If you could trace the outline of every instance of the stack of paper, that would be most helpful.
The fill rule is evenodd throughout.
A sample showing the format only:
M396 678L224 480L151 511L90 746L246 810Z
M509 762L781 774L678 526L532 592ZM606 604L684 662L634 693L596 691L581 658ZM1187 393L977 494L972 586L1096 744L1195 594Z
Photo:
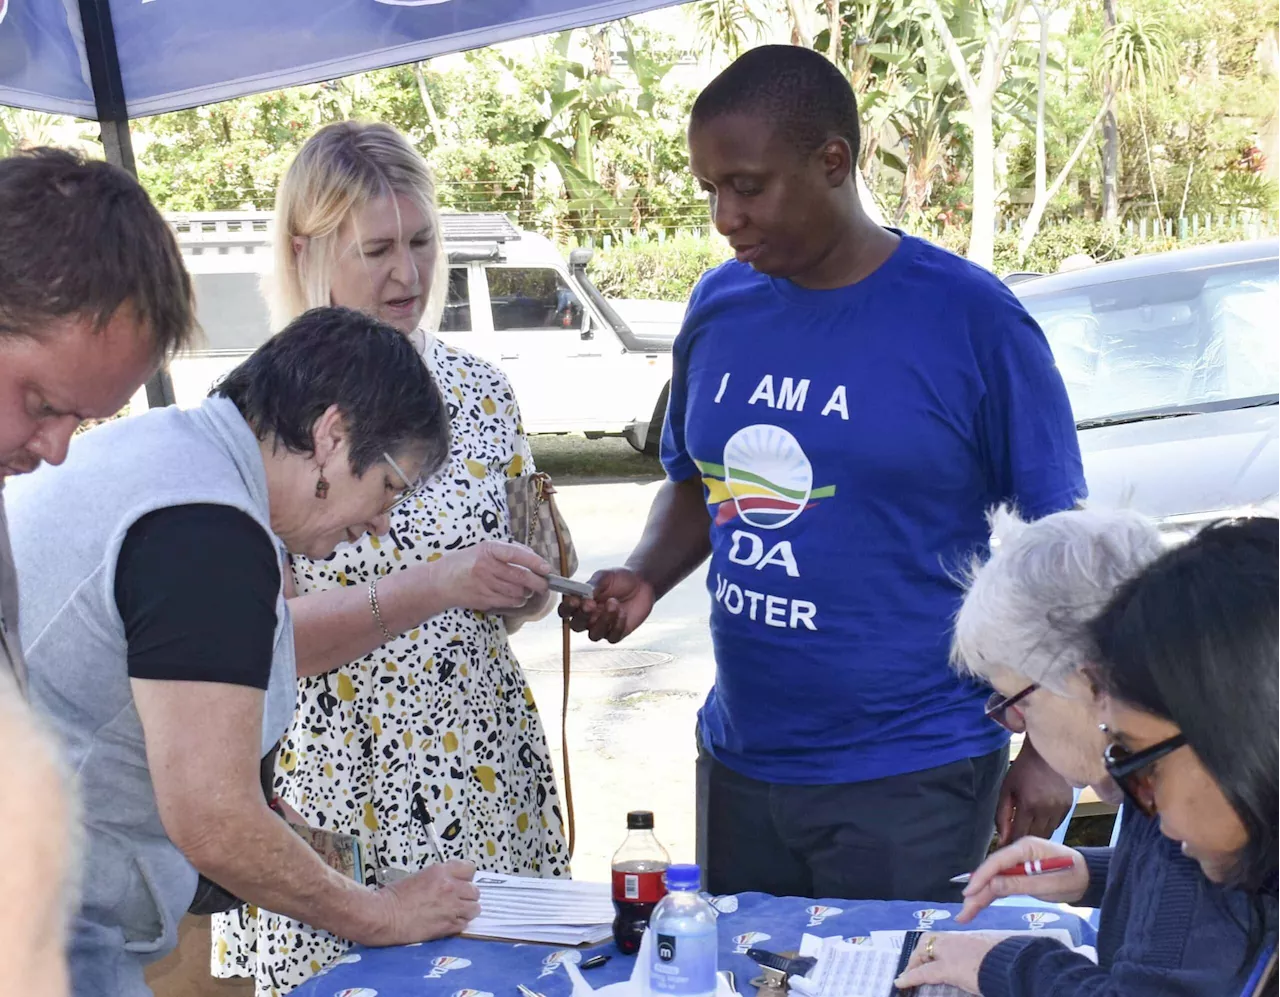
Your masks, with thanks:
M491 873L477 873L473 881L480 891L481 915L469 924L465 934L469 936L573 946L600 943L611 937L615 914L609 884L511 876Z

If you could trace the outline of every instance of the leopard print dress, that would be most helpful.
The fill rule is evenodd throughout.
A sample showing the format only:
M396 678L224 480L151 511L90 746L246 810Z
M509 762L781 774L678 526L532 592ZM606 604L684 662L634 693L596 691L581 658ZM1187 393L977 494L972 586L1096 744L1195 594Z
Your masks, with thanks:
M322 676L299 680L296 720L282 742L276 766L275 791L314 825L357 835L382 865L419 869L435 861L425 820L435 823L448 859L468 859L484 870L548 877L570 875L558 793L542 724L529 686L511 650L501 617L452 609L389 642L361 660ZM295 557L293 569L299 595L343 585L366 585L371 578L488 539L510 539L504 481L533 469L513 394L503 374L484 361L428 337L424 357L449 406L452 434L450 461L416 497L393 512L390 536L342 546L323 562ZM214 918L211 966L214 977L255 977L257 997L280 997L344 952L346 943L287 918L248 907Z

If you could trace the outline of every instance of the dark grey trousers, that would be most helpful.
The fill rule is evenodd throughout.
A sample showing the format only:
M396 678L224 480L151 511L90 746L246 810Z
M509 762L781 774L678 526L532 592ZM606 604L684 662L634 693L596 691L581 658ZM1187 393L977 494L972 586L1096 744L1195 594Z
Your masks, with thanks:
M706 888L715 895L751 892L818 898L959 902L961 887L947 882L954 875L974 869L988 853L999 792L1008 764L1008 749L918 772L858 783L811 786L770 784L747 778L718 763L700 743L697 764L697 850Z

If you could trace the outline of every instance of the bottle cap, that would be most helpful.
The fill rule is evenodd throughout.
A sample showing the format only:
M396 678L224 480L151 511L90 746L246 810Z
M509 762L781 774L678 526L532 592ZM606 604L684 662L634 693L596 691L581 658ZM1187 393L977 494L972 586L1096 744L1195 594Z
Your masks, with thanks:
M650 811L633 811L628 813L627 818L627 826L629 830L652 830L654 827L654 814Z
M665 882L668 890L678 891L699 890L701 882L700 868L695 864L676 864L668 867L665 873Z

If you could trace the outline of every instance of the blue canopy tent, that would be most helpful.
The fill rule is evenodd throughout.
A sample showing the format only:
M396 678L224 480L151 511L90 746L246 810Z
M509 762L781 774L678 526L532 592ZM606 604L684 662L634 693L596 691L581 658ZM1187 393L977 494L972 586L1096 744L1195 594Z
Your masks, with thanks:
M269 90L315 82L532 35L607 21L672 4L680 0L0 0L0 104L98 120L108 160L136 173L128 125L129 118L177 110ZM172 403L172 392L163 374L147 386L151 405Z

